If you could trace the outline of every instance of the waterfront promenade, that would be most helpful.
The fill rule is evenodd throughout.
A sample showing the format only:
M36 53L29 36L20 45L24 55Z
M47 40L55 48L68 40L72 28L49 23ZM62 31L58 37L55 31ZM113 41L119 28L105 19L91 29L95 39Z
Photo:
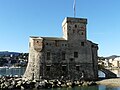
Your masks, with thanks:
M116 87L120 87L120 78L113 78L111 79L106 79L99 81L95 82L98 84L109 86Z

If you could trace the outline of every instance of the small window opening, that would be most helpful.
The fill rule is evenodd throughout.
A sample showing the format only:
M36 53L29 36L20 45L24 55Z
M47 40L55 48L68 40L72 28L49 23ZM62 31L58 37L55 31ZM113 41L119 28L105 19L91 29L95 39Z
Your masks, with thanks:
M92 45L92 48L94 48L94 45Z
M74 52L74 57L77 58L78 58L78 52Z
M75 28L77 28L77 25L75 25Z
M83 31L81 34L82 35L84 35Z
M39 41L36 42L39 43Z
M75 59L71 58L70 57L70 61L73 61Z
M62 71L66 71L66 66L62 66Z
M47 60L50 60L50 52L47 52Z
M58 41L55 41L55 46L58 47L59 45Z
M81 46L84 46L84 42L81 42Z
M80 70L80 66L76 66L76 70L79 71Z
M50 66L46 66L46 71L50 71Z
M66 54L65 52L62 52L62 60L65 60Z

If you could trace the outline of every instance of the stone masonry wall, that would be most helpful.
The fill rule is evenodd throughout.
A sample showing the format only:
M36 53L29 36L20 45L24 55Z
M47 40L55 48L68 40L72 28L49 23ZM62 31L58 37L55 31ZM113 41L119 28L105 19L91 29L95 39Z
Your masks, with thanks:
M40 80L41 78L46 79L58 79L62 78L67 79L77 79L77 80L82 78L87 79L97 79L98 75L97 60L97 52L98 48L97 44L93 43L92 42L87 40L86 35L86 29L87 19L77 18L67 18L63 21L62 25L63 31L63 36L62 38L46 37L30 37L29 54L29 59L27 68L25 73L23 77L23 79L30 80Z

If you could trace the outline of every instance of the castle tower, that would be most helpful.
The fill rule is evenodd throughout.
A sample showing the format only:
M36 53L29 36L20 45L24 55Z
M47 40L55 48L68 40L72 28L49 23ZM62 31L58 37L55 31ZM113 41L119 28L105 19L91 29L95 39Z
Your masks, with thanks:
M34 79L39 80L40 79L39 75L40 77L40 73L41 67L40 69L41 64L42 60L41 62L42 58L42 52L41 52L43 48L43 39L39 37L30 37L29 42L29 59L28 64L26 70L26 72L24 74L23 79L32 80Z
M81 40L86 40L86 29L87 19L79 18L74 18L69 17L65 18L62 24L63 34L63 38L64 38L69 41L71 41L72 39L72 41L76 40L80 41Z

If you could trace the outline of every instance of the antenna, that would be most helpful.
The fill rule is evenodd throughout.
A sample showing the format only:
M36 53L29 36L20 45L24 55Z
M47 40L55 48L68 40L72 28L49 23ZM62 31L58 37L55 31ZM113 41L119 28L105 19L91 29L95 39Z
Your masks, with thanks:
M76 15L76 0L74 0L73 7L74 18Z

